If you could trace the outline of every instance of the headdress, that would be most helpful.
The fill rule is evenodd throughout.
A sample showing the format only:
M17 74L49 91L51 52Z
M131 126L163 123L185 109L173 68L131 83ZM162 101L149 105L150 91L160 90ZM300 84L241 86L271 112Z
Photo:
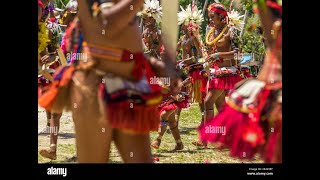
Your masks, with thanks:
M78 8L78 4L77 0L70 0L67 4L65 8L67 10L71 13L77 13Z
M186 9L182 9L184 8L181 6L180 7L181 11L178 14L178 25L183 25L181 24L188 25L190 22L196 24L199 26L200 26L203 20L203 15L201 11L202 10L198 10L197 6L193 6L191 9L191 4L189 4Z
M161 22L162 11L162 7L160 6L159 1L155 0L145 0L145 2L144 7L142 11L138 13L138 16L142 16L153 17L156 21L157 22Z
M162 7L160 6L159 1L155 0L144 0L143 10L137 13L139 14L136 15L140 16L151 17L156 20L157 23L161 22L162 11Z
M237 29L240 30L244 24L243 20L241 20L244 16L245 15L240 15L237 11L233 10L230 11L232 12L228 12L224 6L222 4L218 3L214 3L210 5L209 4L208 10L209 14L210 12L212 13L214 12L219 14L226 18L228 24L232 25L233 26Z

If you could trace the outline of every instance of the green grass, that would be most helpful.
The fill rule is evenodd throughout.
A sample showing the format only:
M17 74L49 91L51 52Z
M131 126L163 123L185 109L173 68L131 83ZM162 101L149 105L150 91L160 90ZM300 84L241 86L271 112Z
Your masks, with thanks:
M207 162L214 163L262 163L262 160L257 156L254 161L234 159L229 156L230 152L229 150L220 150L216 149L214 145L210 145L205 149L196 147L191 142L198 140L197 128L199 124L201 119L201 115L199 109L198 104L193 104L190 108L186 110L182 110L179 123L179 128L181 135L182 141L184 145L184 150L172 153L168 151L175 147L174 139L169 130L163 136L161 145L159 149L152 149L152 153L153 157L159 157L160 161L155 163L203 163ZM52 161L42 158L39 154L38 159L38 163L75 163L74 159L69 160L76 154L75 145L73 144L58 144L58 153L57 160ZM110 157L110 163L122 163L121 157L119 155L115 146L113 142L111 146ZM150 134L151 142L157 137L157 132L153 132Z
M75 163L75 161L74 157L76 154L75 144L58 144L57 151L57 159L55 160L51 160L44 158L40 155L38 155L38 163L54 163L52 164L59 163Z

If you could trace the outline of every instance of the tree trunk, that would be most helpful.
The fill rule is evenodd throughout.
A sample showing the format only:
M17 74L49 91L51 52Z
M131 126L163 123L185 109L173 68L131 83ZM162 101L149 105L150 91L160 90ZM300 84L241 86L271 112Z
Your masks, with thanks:
M248 15L248 10L245 10L244 21L244 23L240 33L240 39L242 39L245 29L246 23L247 23ZM245 9L245 6L244 7Z

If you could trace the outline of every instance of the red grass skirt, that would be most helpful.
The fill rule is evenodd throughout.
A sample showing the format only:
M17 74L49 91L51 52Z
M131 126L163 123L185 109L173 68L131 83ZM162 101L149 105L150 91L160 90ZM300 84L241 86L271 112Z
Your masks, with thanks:
M124 130L124 132L129 132L133 134L147 134L151 131L157 131L159 126L160 120L158 107L160 102L153 103L152 105L148 104L140 103L133 103L127 100L122 100L118 102L106 102L107 118L113 128ZM138 53L134 56L140 61L137 61L133 70L133 75L136 79L140 79L144 74L146 77L146 79L150 79L150 77L154 77L155 73L148 62L143 53ZM151 90L150 94L143 94L145 100L149 100L152 98L158 99L159 97L162 99L161 91L161 87L157 84L148 84ZM125 51L122 59L130 59L130 53ZM105 87L101 84L101 95L103 98L105 94Z
M157 108L159 105L147 106L143 104L139 105L134 104L132 107L129 102L120 102L118 103L107 104L106 108L107 112L108 118L107 118L113 128L124 130L128 132L132 132L134 134L147 134L151 131L157 131L160 121L159 112Z
M206 123L199 128L200 140L204 142L221 143L225 145L231 149L231 156L236 157L243 159L251 159L258 150L260 145L263 144L263 140L264 134L262 129L257 122L252 121L249 114L242 113L232 108L227 104L225 104L218 115L211 119ZM221 127L225 128L225 134L221 133L213 133L207 130L213 127Z
M207 88L206 90L208 78L203 78L202 81L201 91L202 95L202 101L203 103L206 96Z
M233 89L235 84L244 79L239 75L235 75L233 76L228 76L212 78L209 82L208 87L209 85L208 89L214 89L229 90Z
M185 96L185 100L181 101L182 102L178 102L176 103L177 107L177 108L181 109L185 108L189 108L190 106L189 100L189 96Z

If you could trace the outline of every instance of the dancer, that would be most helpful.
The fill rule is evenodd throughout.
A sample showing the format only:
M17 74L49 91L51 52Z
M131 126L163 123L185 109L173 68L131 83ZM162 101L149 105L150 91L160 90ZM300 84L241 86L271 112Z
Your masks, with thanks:
M266 163L282 163L282 78L281 74L282 56L282 6L275 1L271 0L265 1L256 1L259 8L259 13L267 41L267 53L261 71L259 72L258 79L251 79L242 81L231 93L226 103L217 116L211 119L203 126L199 128L200 135L200 139L205 142L219 143L223 144L231 149L231 156L243 159L247 158L252 159L256 153L260 153ZM226 134L224 135L213 131L212 127L225 127Z
M162 102L159 106L159 110L160 118L161 121L157 136L155 140L151 145L151 147L158 149L160 146L162 138L167 129L168 124L169 125L171 133L174 138L176 143L175 147L171 150L169 151L174 151L181 150L185 147L184 146L181 140L180 134L178 126L178 123L175 118L175 113L178 108L177 104L183 101L184 97L179 94L174 96L175 95L170 94L168 90L168 86L163 83L160 83L163 89L163 93L165 94Z
M39 104L45 107L59 112L64 108L72 110L73 119L75 124L78 162L83 163L108 163L111 140L113 140L122 158L125 163L153 163L151 156L149 132L158 128L159 118L157 107L162 100L161 89L158 84L150 84L149 77L165 77L168 73L174 93L178 87L178 78L173 65L173 59L169 59L170 55L166 55L162 62L154 58L148 59L144 57L142 50L141 35L139 31L136 15L143 4L142 0L90 1L78 0L78 15L83 36L83 51L88 54L88 58L62 69L56 74L55 85L49 91L53 94L47 93L39 100ZM79 36L70 36L70 41L74 42Z
M181 11L178 14L178 25L181 25L181 29L184 34L178 43L178 47L177 50L180 50L182 47L182 60L178 61L188 70L189 79L192 83L192 101L199 103L199 107L202 114L204 110L203 95L201 91L202 87L201 88L202 81L201 70L203 69L202 65L196 65L204 54L204 47L199 32L201 24L203 20L203 16L200 9L198 10L197 6L189 4L185 10L181 7ZM194 64L196 66L190 66Z
M56 20L53 12L54 8L53 6L48 6L48 1L42 1L43 6L42 7L38 1L38 3L42 12L42 16L40 19L39 28L40 26L40 37L48 37L47 43L43 43L43 39L39 37L41 50L39 50L41 58L40 63L40 67L44 67L42 72L45 71L52 75L55 71L61 64L56 54L56 49L60 33L60 28ZM56 113L46 110L47 120L47 126L44 131L50 134L50 149L41 149L39 152L41 156L54 160L56 159L57 149L57 143L58 135L60 120L62 113ZM38 84L41 90L40 95L45 94L51 84L51 80L42 75L38 75Z
M208 86L207 85L208 92L205 98L205 120L207 120L214 116L213 106L217 101L217 109L219 110L221 106L225 101L225 95L227 91L232 89L236 83L242 80L242 78L240 75L240 71L236 68L237 62L234 57L238 52L237 42L235 40L237 35L236 30L241 27L241 23L240 18L243 16L239 16L237 12L233 11L229 13L222 4L214 3L208 6L208 14L210 22L214 25L210 30L206 36L206 44L208 51L208 55L211 59L206 65L206 69L209 75ZM212 69L209 67L213 67Z
M162 8L159 4L159 1L155 0L146 0L144 5L144 9L139 14L142 18L144 30L142 34L142 38L144 47L144 52L150 56L151 57L155 57L159 60L160 60L164 50L164 47L162 42L161 33L160 29L158 29L157 24L161 23Z

